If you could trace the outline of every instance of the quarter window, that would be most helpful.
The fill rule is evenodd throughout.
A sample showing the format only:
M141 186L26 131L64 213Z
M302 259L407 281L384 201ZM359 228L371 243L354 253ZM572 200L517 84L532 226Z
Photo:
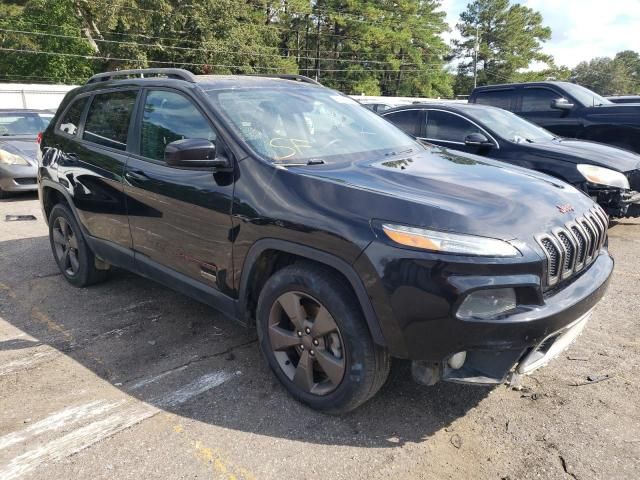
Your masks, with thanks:
M164 153L166 145L176 140L189 139L204 139L216 143L216 134L208 121L200 112L191 101L181 94L168 91L158 90L149 92L146 97L142 122L141 137L141 149L140 154L148 158L156 160L164 160Z
M522 97L522 105L521 112L545 112L552 111L551 104L554 99L560 98L560 95L548 89L534 88L528 88L523 90Z
M420 112L416 110L404 110L402 111L396 112L385 116L385 118L389 120L401 129L407 133L413 136L419 136L418 125L418 117Z
M427 139L461 143L464 143L466 137L473 133L482 133L480 129L470 122L463 118L443 111L429 110L427 116Z
M126 147L130 118L134 108L137 91L122 91L99 94L95 96L88 112L83 135L83 139L98 144L124 151Z
M66 112L59 124L59 128L61 131L71 135L76 135L80 125L81 117L89 97L84 97L74 101Z

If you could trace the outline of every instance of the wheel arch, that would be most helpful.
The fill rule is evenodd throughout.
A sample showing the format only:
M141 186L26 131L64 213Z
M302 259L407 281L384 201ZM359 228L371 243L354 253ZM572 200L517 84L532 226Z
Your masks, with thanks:
M69 208L82 229L82 225L76 211L72 200L68 192L61 186L53 182L43 181L41 187L41 205L45 217L45 221L48 222L51 211L56 204L61 203L65 203Z
M240 281L239 292L239 318L242 322L251 323L255 310L256 296L270 275L284 266L303 260L313 262L329 268L341 275L351 287L357 298L366 321L368 329L375 343L384 347L385 342L379 322L364 285L353 267L346 261L332 254L314 248L280 239L263 239L254 243L245 258Z

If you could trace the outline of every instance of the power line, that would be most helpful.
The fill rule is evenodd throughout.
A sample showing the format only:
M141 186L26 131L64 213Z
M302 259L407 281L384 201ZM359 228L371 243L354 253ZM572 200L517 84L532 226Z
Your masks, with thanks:
M247 68L274 71L278 72L282 68L272 67L265 67L249 65L232 65L205 63L186 62L174 61L165 61L149 59L137 59L110 57L102 56L43 51L39 50L19 49L0 47L0 51L19 53L38 54L79 58L91 60L100 60L117 61L139 63L191 66L228 68L233 69L245 69ZM317 69L313 68L308 70L323 72L342 72L359 73L361 72L347 69ZM372 72L396 73L400 70L394 69L366 69L361 73ZM403 73L408 73L423 72L425 69L416 69L412 70L402 70Z
M208 53L221 53L244 56L265 57L284 59L310 60L333 61L362 64L385 64L389 63L388 61L364 60L358 60L346 58L324 57L291 56L289 57L275 54L234 51L224 49L193 47L185 47L164 45L158 44L159 45L126 41L122 41L99 39L94 39L95 42L151 48L160 49L168 49L192 52L196 51ZM59 38L64 38L87 41L85 37L45 32L20 30L0 28L0 31L11 33L26 35L35 35ZM337 53L343 54L342 51ZM406 65L414 65L412 64L403 64Z
M137 37L177 42L185 42L198 44L202 41L184 38L157 36L137 33L111 32L104 32L104 35L111 35L129 37ZM378 52L369 52L365 53L343 50L338 52L343 55L355 55L361 57L365 55L368 57L381 57L393 55L392 51L388 53ZM282 50L286 50L290 52L296 52L296 55L302 52L311 52L316 53L316 49L296 49L292 48L288 49L279 47L265 45L261 47L265 49ZM32 25L39 25L56 28L69 28L69 25L60 25L41 22L35 22L23 19L20 21ZM336 53L332 50L319 50L323 55ZM437 55L445 50L433 49L431 53ZM80 34L80 27L71 27L78 31ZM403 53L401 60L408 56ZM309 32L310 35L316 35L315 32ZM310 59L315 57L300 57ZM0 19L0 22L7 21L3 19ZM49 33L39 31L36 33ZM363 62L368 59L362 58ZM100 39L94 39L96 42ZM164 46L168 48L173 46ZM321 37L325 34L320 34Z

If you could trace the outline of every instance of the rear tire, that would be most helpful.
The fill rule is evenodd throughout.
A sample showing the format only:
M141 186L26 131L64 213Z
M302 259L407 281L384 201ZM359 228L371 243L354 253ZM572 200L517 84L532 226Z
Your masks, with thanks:
M356 408L375 395L385 382L390 371L390 358L386 350L373 342L358 302L344 279L330 269L310 263L300 263L280 269L266 283L260 294L257 307L257 327L260 347L275 375L293 397L314 409L335 414L345 413Z
M77 287L84 287L104 281L109 273L105 270L98 270L95 265L95 257L85 240L78 224L68 207L62 204L58 204L53 207L49 217L49 237L53 255L63 275L70 284Z

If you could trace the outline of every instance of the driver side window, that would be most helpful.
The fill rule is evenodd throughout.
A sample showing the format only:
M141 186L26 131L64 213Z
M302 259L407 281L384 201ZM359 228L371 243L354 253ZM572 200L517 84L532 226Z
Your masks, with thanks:
M164 161L164 153L166 145L176 140L189 139L203 139L208 140L215 144L216 134L208 121L188 98L176 92L161 90L147 92L145 102L141 130L140 155L155 160Z
M427 116L427 124L426 135L427 139L458 143L463 144L467 136L473 133L482 133L480 129L467 120L463 118L444 111L433 110L429 110Z

